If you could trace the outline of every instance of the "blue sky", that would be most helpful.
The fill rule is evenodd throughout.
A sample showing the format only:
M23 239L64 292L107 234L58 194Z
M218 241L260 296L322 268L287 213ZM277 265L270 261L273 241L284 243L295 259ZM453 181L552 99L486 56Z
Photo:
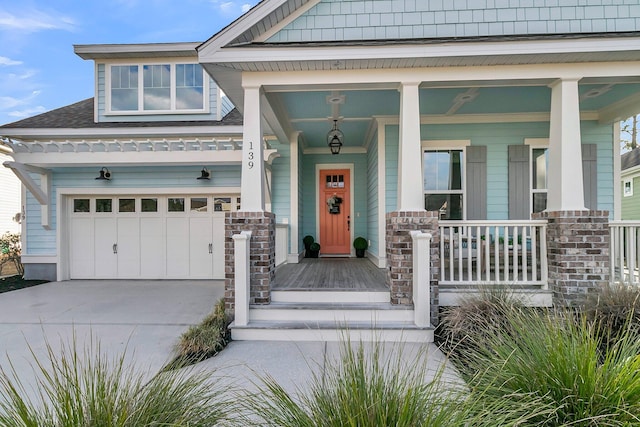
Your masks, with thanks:
M130 43L180 42L204 41L256 4L259 0L102 0L0 0L0 124L9 123L85 99L93 96L94 85L93 61L84 61L73 53L73 44Z

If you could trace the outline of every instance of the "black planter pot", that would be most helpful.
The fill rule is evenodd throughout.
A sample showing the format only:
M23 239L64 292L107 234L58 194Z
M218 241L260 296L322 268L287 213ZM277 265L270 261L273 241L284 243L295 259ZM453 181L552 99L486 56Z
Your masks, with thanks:
M355 252L357 257L360 258L364 258L365 256L365 249L356 249Z
M310 250L306 252L308 258L318 258L319 256L319 251Z

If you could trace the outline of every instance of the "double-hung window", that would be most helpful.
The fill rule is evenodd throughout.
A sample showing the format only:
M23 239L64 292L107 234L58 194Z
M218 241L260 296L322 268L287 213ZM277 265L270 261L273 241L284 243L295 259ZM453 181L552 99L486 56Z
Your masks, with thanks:
M109 102L108 111L114 113L138 113L151 112L155 113L174 112L206 112L207 100L207 90L204 72L200 64L187 63L181 64L170 63L164 64L112 65L108 68L110 73Z
M464 182L465 178L464 161L464 151L460 149L425 149L423 153L423 186L426 211L440 211L440 219L453 220L464 220Z
M531 205L533 213L541 212L546 209L547 203L547 191L548 185L547 181L548 159L548 148L531 148Z

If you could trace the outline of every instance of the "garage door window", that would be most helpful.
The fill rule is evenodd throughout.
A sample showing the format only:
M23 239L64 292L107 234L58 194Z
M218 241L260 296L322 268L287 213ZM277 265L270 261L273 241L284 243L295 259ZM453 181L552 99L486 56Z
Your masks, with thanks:
M119 199L119 211L120 213L124 213L135 212L135 199Z
M185 210L185 203L184 198L169 198L168 201L168 212L184 212Z
M158 199L156 198L142 198L141 201L141 211L144 212L157 212L158 210Z
M191 212L207 212L207 198L191 198Z
M112 199L96 199L95 204L95 211L99 213L111 213L112 211Z
M90 206L89 199L74 199L73 203L74 207L74 213L86 213L90 212Z

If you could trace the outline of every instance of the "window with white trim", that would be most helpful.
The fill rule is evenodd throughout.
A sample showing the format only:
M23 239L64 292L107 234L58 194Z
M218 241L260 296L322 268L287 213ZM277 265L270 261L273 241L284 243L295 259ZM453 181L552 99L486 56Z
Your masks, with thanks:
M163 64L144 64L110 65L107 91L109 95L107 110L112 113L128 114L133 113L174 113L207 112L207 80L200 64L194 63L165 63Z
M464 174L464 149L424 149L423 154L423 186L426 211L440 211L440 219L447 220L464 220L465 193Z
M548 185L547 181L548 159L548 148L542 147L531 147L531 208L533 213L541 212L546 209L547 203L547 199Z
M634 180L630 179L628 180L624 180L623 189L623 196L625 197L629 197L633 196L633 181Z

